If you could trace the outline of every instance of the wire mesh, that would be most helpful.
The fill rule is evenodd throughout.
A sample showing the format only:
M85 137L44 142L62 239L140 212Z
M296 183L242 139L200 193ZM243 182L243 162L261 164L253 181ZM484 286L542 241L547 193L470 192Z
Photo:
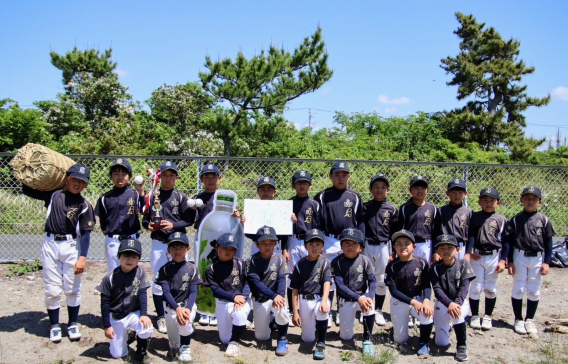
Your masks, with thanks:
M543 192L541 211L550 218L558 236L568 236L568 199L565 188L568 177L568 167L556 166L537 166L403 162L369 161L347 161L351 169L349 187L360 193L364 200L370 200L369 181L374 174L383 173L389 177L391 188L389 200L399 206L409 198L408 188L410 179L416 175L422 175L430 181L427 200L438 206L447 204L446 186L450 179L461 178L467 181L469 194L466 201L474 211L478 211L477 196L482 188L490 186L499 189L502 202L497 211L509 218L522 210L519 199L521 190L528 185L539 186ZM290 199L295 193L291 185L291 176L300 169L309 171L313 177L313 185L310 195L314 196L319 191L330 186L329 171L334 160L193 157L125 156L133 165L133 175L146 176L146 169L156 169L163 160L175 160L179 167L180 178L175 187L190 197L200 192L203 187L199 180L199 170L203 164L216 163L223 174L219 188L236 191L238 198L238 208L242 211L244 199L256 198L256 183L260 177L269 176L276 180L277 192L276 199ZM23 259L40 259L44 230L45 208L42 202L31 199L22 194L21 184L13 178L9 163L15 155L7 153L0 153L0 261L11 261ZM91 169L90 184L83 194L94 206L99 196L112 188L109 172L110 163L118 156L69 155L74 161L83 163ZM104 260L104 237L97 223L93 233L89 255L89 260ZM145 231L140 238L143 244L143 260L148 260L151 244L149 233ZM251 241L249 239L245 248L245 257L250 250ZM192 228L187 232L191 236L196 233Z

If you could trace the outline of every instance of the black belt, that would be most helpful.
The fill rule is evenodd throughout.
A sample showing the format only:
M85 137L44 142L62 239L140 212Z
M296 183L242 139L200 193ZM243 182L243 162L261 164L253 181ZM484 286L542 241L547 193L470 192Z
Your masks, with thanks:
M107 234L107 237L112 238L113 238L118 235L118 239L121 240L131 239L133 234L134 235L137 240L140 236L141 235L138 233L126 235L125 235L111 234Z
M68 239L68 235L71 235L74 240L77 237L76 234L53 234L48 232L47 231L46 236L49 237L53 236L53 240L56 241L67 241Z
M302 297L303 299L308 300L316 300L316 295L312 294L303 294Z
M116 320L120 320L126 317L130 313L111 313L112 318Z
M388 244L388 241L380 242L372 241L370 240L368 241L369 245L374 246L382 245L384 244Z
M305 240L305 234L296 234L297 241L298 240Z
M496 250L477 250L477 254L483 256L487 256L492 255L494 254Z
M357 302L359 301L350 298L346 298L340 297L340 299L344 300L346 302Z
M535 257L540 256L538 255L542 252L538 251L523 251L524 256L527 257Z
M268 301L272 299L264 297L263 297L260 298L256 299L258 298L253 299L255 300L255 302L259 303L263 303Z

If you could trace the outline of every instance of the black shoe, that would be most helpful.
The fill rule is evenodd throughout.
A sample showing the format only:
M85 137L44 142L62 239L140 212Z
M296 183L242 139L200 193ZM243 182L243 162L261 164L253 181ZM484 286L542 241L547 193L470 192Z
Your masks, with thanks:
M468 359L468 354L467 349L465 345L458 347L456 352L456 356L455 356L458 361L467 361Z
M148 357L147 352L141 352L137 351L133 354L131 362L133 364L152 364L152 360Z

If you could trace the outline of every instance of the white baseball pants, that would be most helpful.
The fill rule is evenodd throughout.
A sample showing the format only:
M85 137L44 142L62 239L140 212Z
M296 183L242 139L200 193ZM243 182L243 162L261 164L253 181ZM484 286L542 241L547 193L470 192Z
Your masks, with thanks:
M431 248L432 244L430 240L426 240L428 241L418 243L417 241L416 245L416 249L412 252L414 257L419 257L424 259L428 262L429 266L431 264L431 260L432 250Z
M515 273L513 277L514 282L513 286L512 297L516 299L523 299L526 291L528 300L535 301L540 300L540 288L542 277L540 270L543 259L543 253L540 251L536 257L525 257L524 252L516 248L515 247L513 255L514 261Z
M362 311L358 302L348 302L341 298L339 300L339 306L340 328L339 335L342 340L351 340L354 335L354 322L357 311ZM363 316L367 316L374 315L375 313L374 309L373 309L366 313L361 312Z
M246 326L248 314L249 314L251 309L250 302L248 299L244 306L238 310L235 310L234 306L234 302L228 302L216 298L215 301L216 302L215 315L217 317L219 336L222 343L226 345L230 340L232 333L232 326Z
M162 242L157 240L152 240L152 249L150 257L152 276L155 277L161 267L167 263L171 258L170 254L167 252L168 244ZM162 288L159 284L153 283L152 288L152 294L159 296L163 295Z
M470 309L468 300L466 299L461 307L461 315L457 319L453 319L448 313L448 308L441 303L440 301L436 301L435 306L434 315L435 337L435 342L437 346L442 347L447 347L450 343L450 338L449 334L450 330L450 323L456 325L464 322L466 317L469 313Z
M471 282L469 295L471 299L478 300L480 299L481 293L484 293L486 298L492 299L496 297L497 287L498 273L495 271L500 260L499 251L495 250L493 255L484 255L478 260L470 259L470 265L471 265L475 275L475 279Z
M176 311L168 307L164 301L164 309L167 332L169 343L170 348L176 349L180 349L180 336L189 336L194 332L194 328L192 324L196 316L196 312L197 308L195 303L191 309L190 318L185 325L180 325L177 320L177 315Z
M46 236L43 241L42 248L43 279L45 284L45 302L47 309L51 310L60 308L61 293L65 293L67 306L75 307L81 304L81 284L82 274L74 275L74 266L78 259L80 246L78 237L74 240L70 234L67 241L55 241L52 236Z
M394 341L397 343L406 343L409 337L408 328L408 318L410 314L415 318L419 319L421 325L427 325L433 323L433 318L431 317L426 318L422 313L417 313L414 307L391 297L390 302L391 319L393 324L393 331ZM422 302L424 298L420 297L415 299Z
M255 337L257 340L264 341L270 339L271 335L271 330L269 326L271 313L274 313L275 322L279 325L288 325L290 317L289 310L285 307L278 309L274 308L272 299L261 303L253 300L254 318L253 316Z
M373 265L374 269L374 273L377 283L376 295L386 295L387 289L384 281L385 279L385 270L389 260L389 244L371 245L366 244L365 248L363 253L370 259Z
M127 343L128 337L128 328L130 328L136 332L137 336L141 339L147 339L151 337L153 332L153 326L151 325L146 329L140 322L140 311L136 311L131 313L127 316L120 320L113 319L111 315L110 322L115 334L114 338L110 340L110 353L113 358L121 358L128 355L128 347Z
M316 300L306 300L300 296L299 301L300 305L299 309L299 313L301 321L301 336L303 341L310 344L316 340L316 320L319 321L328 320L329 313L324 313L320 311L320 307L322 299L320 296L316 296ZM331 308L331 302L328 298L328 304Z

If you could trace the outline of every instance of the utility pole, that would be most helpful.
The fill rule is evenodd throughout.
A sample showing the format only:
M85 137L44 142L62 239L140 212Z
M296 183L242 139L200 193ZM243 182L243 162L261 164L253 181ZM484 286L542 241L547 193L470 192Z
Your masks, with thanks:
M309 108L309 124L308 124L310 129L312 128L311 123L312 117L311 108Z

